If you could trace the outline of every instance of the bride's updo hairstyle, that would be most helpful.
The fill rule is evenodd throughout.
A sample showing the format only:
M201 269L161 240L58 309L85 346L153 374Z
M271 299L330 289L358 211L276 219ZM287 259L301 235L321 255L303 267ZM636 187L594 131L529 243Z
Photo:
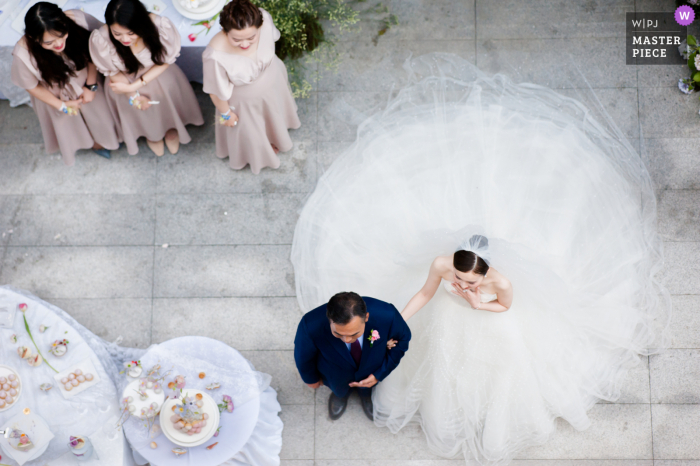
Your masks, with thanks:
M252 26L256 28L261 28L263 21L263 17L259 8L252 4L251 0L231 0L223 9L220 14L220 24L225 34L233 29L238 30L242 30Z
M454 268L463 273L472 272L479 275L486 275L490 267L484 259L473 252L461 249L455 252L453 262ZM472 245L477 249L484 249L488 248L488 239L481 235L475 235L470 238L468 243Z

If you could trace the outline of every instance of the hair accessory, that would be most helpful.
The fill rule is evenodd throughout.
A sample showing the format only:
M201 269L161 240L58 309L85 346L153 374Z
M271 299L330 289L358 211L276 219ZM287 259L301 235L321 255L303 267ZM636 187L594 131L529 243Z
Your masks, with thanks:
M488 240L485 236L480 235L476 234L478 235L473 235L470 239L465 241L460 244L458 250L462 250L472 252L486 262L486 264L490 266L491 262L491 257L489 249Z

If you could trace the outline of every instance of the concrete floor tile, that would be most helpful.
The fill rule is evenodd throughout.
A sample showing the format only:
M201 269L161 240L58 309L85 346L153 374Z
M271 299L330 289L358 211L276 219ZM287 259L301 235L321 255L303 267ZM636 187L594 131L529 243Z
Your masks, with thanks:
M295 298L198 298L196 299L154 299L153 308L153 342L158 343L177 337L189 335L205 336L222 341L240 351L273 350L293 350L297 326L302 316Z
M7 247L0 276L0 283L13 285L19 288L28 290L43 299L56 298L130 298L151 297L153 270L153 247L132 246L130 247Z
M396 15L399 24L391 27L380 39L385 40L426 40L426 35L429 40L467 40L475 38L474 15L475 9L474 4L476 0L389 0L388 4L390 13Z
M43 145L43 138L38 118L32 107L27 105L23 105L13 108L9 107L9 101L5 100L0 100L0 140L4 144L42 144L42 151L44 150Z
M700 443L697 435L700 430L700 405L682 404L651 404L653 420L653 438L654 458L667 460L676 459L685 459L689 460L700 459Z
M647 357L640 357L640 363L631 369L622 383L622 389L620 398L614 403L650 403L649 372L649 363Z
M490 39L477 41L477 64L481 70L490 73L504 73L517 83L530 82L555 89L564 88L610 88L635 88L637 83L636 70L619 59L624 53L624 40L616 40L591 38L572 41L568 39L554 39L502 40Z
M278 400L282 405L289 404L301 404L314 405L314 390L308 387L302 380L299 375L295 364L293 350L281 351L260 350L256 351L243 351L242 354L255 366L256 370L272 375L271 385L277 392ZM290 326L296 331L296 325L293 321Z
M587 430L579 432L560 418L557 422L557 431L544 445L527 449L517 455L518 459L634 459L643 460L652 458L651 425L650 404L597 404L587 413L592 423Z
M313 82L314 92L307 98L297 98L296 101L298 109L297 113L301 122L301 127L297 129L291 129L288 131L293 142L313 142L317 140L318 114L318 110L317 106L318 98L316 90L318 89L318 82Z
M408 425L397 434L392 434L388 429L376 427L363 413L359 398L354 392L351 396L346 411L338 421L331 421L328 415L328 399L330 392L329 388L323 387L316 391L316 434L315 451L317 460L337 459L352 460L399 460L440 459L430 452L425 436L419 425L415 424Z
M0 167L2 167L3 181L0 185L0 194L79 194L94 193L105 194L109 193L118 194L153 193L155 186L155 156L151 157L146 155L129 156L124 148L112 152L112 158L108 160L89 151L81 151L76 156L76 164L71 167L65 166L59 156L47 156L39 144L0 144Z
M637 88L621 88L609 89L605 89L561 89L556 92L580 101L592 111L598 121L602 122L606 121L605 116L602 114L599 103L603 106L603 110L608 114L626 137L631 139L631 143L638 149L638 142L639 134L638 103Z
M481 466L478 462L474 461L439 459L441 460L380 460L376 461L368 460L353 461L341 460L324 460L316 461L316 466L423 466ZM654 460L512 460L507 466L654 466Z
M663 353L650 356L650 367L651 403L696 403L700 403L700 350L690 349L670 349Z
M550 0L531 0L526 2L515 0L500 0L502 1L476 2L477 26L477 38L482 39L510 39L577 38L605 38L612 41L616 38L625 37L625 13L635 11L634 0L612 0L605 2L565 2L557 4L555 9Z
M327 171L335 160L353 144L350 142L332 142L319 142L318 147L318 167L317 171L319 179L326 170Z
M678 89L675 83L671 83L671 87L645 88L639 88L639 111L642 137L649 138L698 138L698 112L700 108L700 103L696 95L684 95Z
M369 92L359 91L357 92L319 92L319 125L318 134L319 142L331 141L350 142L356 140L357 126L369 116L384 108L390 96L389 91Z
M700 189L700 157L688 156L697 152L700 142L700 138L663 138L661 139L644 139L642 157L657 190L672 189Z
M121 346L147 348L151 343L152 300L148 298L124 299L50 299L49 301L69 314L89 330L110 343L122 336Z
M76 246L153 245L155 221L155 201L151 194L106 194L78 194L62 195L31 195L23 196L10 224L13 231L9 245L14 246L48 246L63 245Z
M301 193L287 194L167 194L158 196L157 211L156 244L185 245L244 244L291 244L296 221L306 195Z
M314 461L312 460L286 460L282 459L280 463L280 466L314 466Z
M182 145L177 157L164 157L158 161L157 184L159 193L243 193L308 192L314 189L316 177L316 141L306 141L304 142L295 142L293 149L286 153L280 153L281 166L277 169L265 168L257 175L253 175L248 166L240 171L229 168L228 159L218 159L215 154L214 143Z
M659 276L659 277L666 286L671 294L700 294L700 264L695 258L700 257L700 242L664 242L664 267Z
M156 248L155 259L155 270L154 297L204 297L263 296L295 296L294 272L289 258L291 246L265 245L267 246L176 246L165 248Z
M282 450L279 457L283 460L296 459L314 459L314 406L310 405L282 405L282 409L280 417L284 423L285 427L282 434L283 442Z
M630 65L636 66L638 73L638 79L639 87L663 87L676 86L680 78L687 78L689 73L687 65L656 65L652 66L638 65Z
M700 466L700 460L654 460L654 466Z
M672 297L673 305L673 313L668 332L671 339L671 348L691 348L700 349L700 296L696 295L675 295Z
M658 218L658 226L661 237L666 241L700 241L700 190L664 190L659 193L659 201L657 206Z
M336 47L342 58L337 72L329 71L321 71L318 87L319 91L387 91L393 88L403 88L408 82L408 74L403 68L404 62L411 56L415 57L432 52L454 53L471 62L475 63L475 42L471 40L459 41L382 41L377 44L362 41L346 42L340 42Z

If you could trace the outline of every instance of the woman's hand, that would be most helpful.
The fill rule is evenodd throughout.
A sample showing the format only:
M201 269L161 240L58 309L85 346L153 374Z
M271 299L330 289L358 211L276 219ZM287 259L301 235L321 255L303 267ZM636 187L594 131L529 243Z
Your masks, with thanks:
M96 93L86 88L85 87L81 96L83 103L89 103L94 100L95 96Z
M223 120L223 123L221 123L223 126L232 127L236 126L239 119L237 115L231 111L230 115L229 113L230 117L228 120Z
M470 289L463 290L463 289L454 283L452 283L453 289L453 293L461 297L467 301L470 305L474 309L478 308L481 303L480 299L481 295L478 287L474 292Z
M63 112L61 109L64 103L68 110L68 115L75 115L79 114L80 107L83 103L82 96L75 100L60 102L62 105L57 106L57 110Z
M110 81L109 85L113 92L117 94L132 94L136 92L139 88L133 83L129 84L121 82L115 81Z
M396 346L397 345L397 341L393 339L389 339L387 343L387 349L390 350Z
M133 106L138 109L144 111L151 107L150 101L149 97L143 95L139 95L139 96L133 99Z

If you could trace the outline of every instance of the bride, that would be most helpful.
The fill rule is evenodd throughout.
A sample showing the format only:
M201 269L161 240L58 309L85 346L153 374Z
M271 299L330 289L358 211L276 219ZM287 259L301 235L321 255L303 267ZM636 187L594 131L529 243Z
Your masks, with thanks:
M375 387L373 394L375 423L397 432L410 422L420 422L432 452L449 458L459 456L486 464L505 463L526 447L546 442L559 416L581 431L591 424L586 412L599 400L617 400L626 374L650 348L663 348L663 329L670 312L668 292L654 278L662 265L661 242L656 232L656 205L650 179L638 155L614 124L598 119L580 102L533 84L515 84L502 75L487 76L458 56L434 53L407 62L412 80L385 108L359 125L357 140L325 173L301 213L291 249L298 297L302 310L309 311L343 289L395 303L407 320L413 335L410 348L395 371Z

